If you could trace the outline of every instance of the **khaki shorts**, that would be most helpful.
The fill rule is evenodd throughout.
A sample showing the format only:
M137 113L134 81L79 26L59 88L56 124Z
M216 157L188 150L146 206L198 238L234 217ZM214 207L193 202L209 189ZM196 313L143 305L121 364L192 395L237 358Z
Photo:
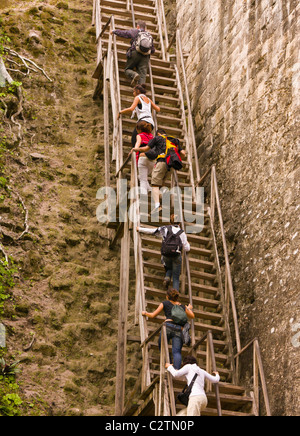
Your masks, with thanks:
M168 172L168 168L165 162L157 162L153 170L152 174L151 185L153 186L157 186L162 187L166 178L167 178Z

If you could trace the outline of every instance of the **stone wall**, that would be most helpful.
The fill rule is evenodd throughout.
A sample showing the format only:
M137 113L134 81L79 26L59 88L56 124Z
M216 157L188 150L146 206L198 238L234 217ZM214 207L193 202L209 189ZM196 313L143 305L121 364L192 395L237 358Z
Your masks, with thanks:
M181 31L184 50L188 54L186 65L196 131L199 158L202 171L206 170L212 163L216 164L220 187L225 226L228 240L243 345L256 336L260 339L273 415L298 415L300 410L299 371L300 322L299 303L299 182L300 178L299 157L299 109L300 96L299 23L300 3L294 0L177 0L177 23Z

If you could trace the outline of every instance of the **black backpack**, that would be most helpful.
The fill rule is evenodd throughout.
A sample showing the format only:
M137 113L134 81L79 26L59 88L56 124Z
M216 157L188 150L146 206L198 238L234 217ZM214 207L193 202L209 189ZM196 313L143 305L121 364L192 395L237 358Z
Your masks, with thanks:
M183 166L182 164L182 160L180 155L176 149L172 148L173 149L169 149L166 158L166 162L169 169L173 168L176 170L181 170Z
M167 226L167 234L165 238L163 239L161 249L161 254L164 256L176 256L180 254L182 250L183 245L180 236L185 231L181 230L177 233L173 233L171 224L170 226Z

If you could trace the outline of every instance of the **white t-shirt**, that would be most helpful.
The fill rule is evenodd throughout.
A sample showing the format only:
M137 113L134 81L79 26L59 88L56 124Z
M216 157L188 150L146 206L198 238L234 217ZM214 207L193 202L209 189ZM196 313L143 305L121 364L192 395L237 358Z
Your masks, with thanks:
M206 395L204 387L205 385L205 378L206 378L213 383L217 383L221 380L219 375L214 376L208 373L204 370L200 368L197 364L186 364L179 370L174 369L173 365L169 366L167 369L172 375L175 379L184 376L185 376L187 380L187 384L190 384L196 372L198 375L192 389L190 396Z

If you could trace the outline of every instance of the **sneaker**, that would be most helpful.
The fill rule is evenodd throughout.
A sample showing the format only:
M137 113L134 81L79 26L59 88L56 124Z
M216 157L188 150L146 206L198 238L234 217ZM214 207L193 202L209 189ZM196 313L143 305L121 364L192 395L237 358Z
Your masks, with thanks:
M171 279L170 277L166 277L163 282L163 287L164 285L165 289L168 289L170 284Z
M131 83L132 88L134 86L135 86L140 78L140 75L137 73L135 73L135 75L132 80Z

